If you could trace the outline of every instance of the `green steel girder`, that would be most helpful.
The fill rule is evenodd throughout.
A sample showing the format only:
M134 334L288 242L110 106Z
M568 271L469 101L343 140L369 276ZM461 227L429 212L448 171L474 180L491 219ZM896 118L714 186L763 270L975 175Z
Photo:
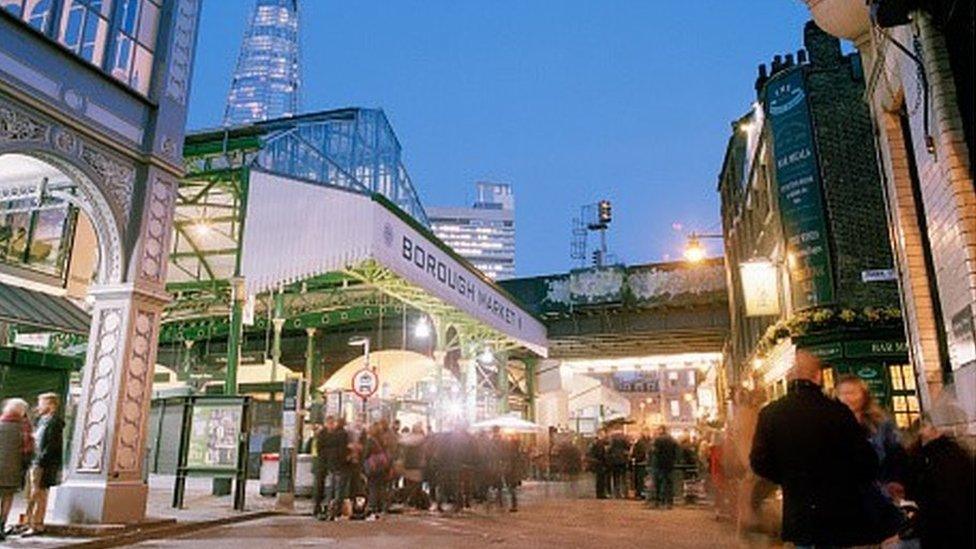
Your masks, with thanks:
M309 312L286 317L284 331L295 331L307 328L323 328L340 326L378 318L382 315L402 313L404 307L397 305L381 305L377 306L354 306L338 310ZM230 327L230 318L225 316L166 323L161 327L160 342L165 343L193 340L202 340L212 338L224 338L228 336ZM245 326L245 333L264 333L269 321L265 318L256 318L253 326Z

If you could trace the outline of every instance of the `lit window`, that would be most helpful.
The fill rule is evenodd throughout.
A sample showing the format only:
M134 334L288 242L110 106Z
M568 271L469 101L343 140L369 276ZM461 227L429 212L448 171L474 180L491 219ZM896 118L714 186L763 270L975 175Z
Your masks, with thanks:
M670 409L670 413L672 418L676 418L680 417L681 413L680 406L680 402L677 400L670 400L669 403Z

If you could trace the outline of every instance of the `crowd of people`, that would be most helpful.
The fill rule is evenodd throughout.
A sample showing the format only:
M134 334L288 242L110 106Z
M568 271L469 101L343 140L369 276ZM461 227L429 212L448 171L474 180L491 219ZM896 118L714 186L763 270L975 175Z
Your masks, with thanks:
M0 421L0 540L4 540L8 535L15 534L26 537L43 533L49 488L59 483L62 465L64 423L58 414L59 396L54 393L46 393L39 396L32 421L28 402L15 397L4 401ZM7 526L15 495L24 490L25 485L28 489L27 506L24 523Z
M586 456L588 468L594 474L596 495L598 499L631 497L631 488L634 497L645 500L655 508L669 509L673 506L676 489L683 494L685 480L697 480L701 466L697 447L689 436L679 441L672 437L665 425L659 425L653 438L648 430L642 431L639 437L632 440L623 432L609 433L605 428L598 431L596 439L590 444Z
M479 503L488 506L504 507L504 499L508 499L508 509L513 512L518 510L517 490L526 471L527 459L517 436L506 434L497 428L472 434L462 427L449 431L427 434L420 423L411 428L401 427L398 421L379 420L367 428L348 428L343 419L329 416L315 431L313 448L315 479L313 493L314 515L321 520L334 520L344 517L375 520L395 506L418 509L455 512Z

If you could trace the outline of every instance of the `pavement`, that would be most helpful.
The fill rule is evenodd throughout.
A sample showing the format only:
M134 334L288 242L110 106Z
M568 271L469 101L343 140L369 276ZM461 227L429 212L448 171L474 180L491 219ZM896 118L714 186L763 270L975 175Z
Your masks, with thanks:
M575 489L560 483L527 483L522 490L518 513L478 507L455 515L416 511L387 515L375 522L356 521L318 522L305 514L311 509L307 501L299 500L295 514L268 514L273 508L275 499L258 497L256 482L252 492L249 482L248 511L243 514L232 511L229 497L220 498L209 495L209 480L197 479L187 491L187 510L175 510L168 507L172 484L171 478L151 481L150 516L178 518L179 525L156 533L157 538L97 539L41 537L10 541L5 547L58 547L82 544L88 547L129 546L144 548L165 547L183 548L225 546L237 549L325 546L334 547L419 548L542 547L616 548L635 547L718 548L739 546L729 524L715 520L713 511L706 505L680 506L668 511L647 509L642 502L631 500L598 500L591 497L590 485L582 484ZM221 525L213 521L239 520L235 523Z

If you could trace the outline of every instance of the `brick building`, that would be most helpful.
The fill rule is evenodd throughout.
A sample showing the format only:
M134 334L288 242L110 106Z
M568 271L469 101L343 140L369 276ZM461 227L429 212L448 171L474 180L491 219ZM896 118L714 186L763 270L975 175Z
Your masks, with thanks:
M974 90L973 85L974 3L934 0L927 2L849 2L841 0L806 0L814 18L829 34L852 41L863 58L866 85L863 97L871 111L901 293L910 353L920 384L923 404L932 411L935 420L960 432L976 433L976 260L976 190L973 177Z
M804 27L804 50L774 57L770 67L761 64L756 82L757 101L746 115L735 122L719 179L732 325L727 374L733 384L757 384L773 399L784 393L795 348L804 348L822 356L829 369L825 374L827 385L839 374L854 374L866 380L879 400L893 410L899 423L905 426L920 412L901 321L881 183L876 164L870 112L863 100L864 75L858 54L843 55L839 41L810 22Z

